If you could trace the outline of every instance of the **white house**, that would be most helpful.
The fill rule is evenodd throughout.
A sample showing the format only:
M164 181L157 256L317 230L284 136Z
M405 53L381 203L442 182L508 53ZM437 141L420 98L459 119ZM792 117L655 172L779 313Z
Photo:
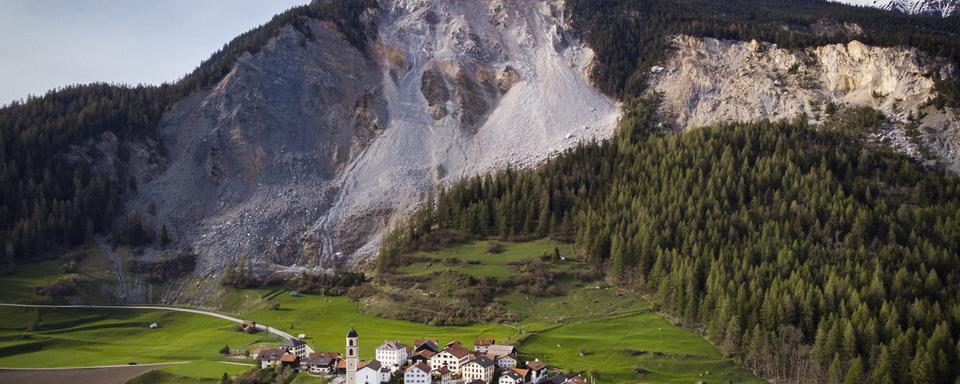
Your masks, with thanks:
M524 377L517 372L512 370L510 370L501 375L499 379L499 384L524 384Z
M471 353L458 343L453 343L435 355L430 358L430 366L437 370L441 367L446 367L454 373L459 373L462 366L468 362Z
M257 358L260 363L260 368L265 369L271 367L279 366L281 357L285 354L285 351L281 349L268 349L260 352Z
M404 384L431 384L431 368L424 363L421 362L407 367L404 373Z
M474 340L474 351L477 352L486 353L489 346L495 344L495 340L488 338L478 338Z
M376 349L375 355L377 360L390 369L395 371L405 364L408 358L408 347L404 344L397 341L386 341Z
M337 368L338 356L336 353L318 353L310 353L307 358L301 361L301 369L305 369L314 374L326 374L335 373Z
M288 352L297 356L302 359L307 358L308 356L307 345L302 341L298 339L290 339L280 346L281 348Z
M482 355L478 355L475 359L464 364L461 369L461 373L463 380L469 382L475 380L482 380L488 384L492 383L496 364L493 361Z
M391 381L390 380L391 374L390 369L385 367L377 360L372 360L356 372L356 384L377 384Z
M538 383L542 381L547 375L547 365L543 362L537 359L533 361L527 361L526 366L529 371L530 379L530 383Z
M516 356L510 355L505 355L503 356L495 356L495 360L498 367L503 370L517 367L518 362L515 357ZM490 356L490 354L487 355Z

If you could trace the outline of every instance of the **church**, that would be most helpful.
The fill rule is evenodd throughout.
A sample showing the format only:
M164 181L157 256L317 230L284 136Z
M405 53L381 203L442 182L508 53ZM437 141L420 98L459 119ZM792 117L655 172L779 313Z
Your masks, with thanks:
M358 334L356 330L351 328L346 337L346 346L345 363L346 371L345 384L378 384L390 381L391 375L391 370L378 361L374 360L361 365L359 358Z

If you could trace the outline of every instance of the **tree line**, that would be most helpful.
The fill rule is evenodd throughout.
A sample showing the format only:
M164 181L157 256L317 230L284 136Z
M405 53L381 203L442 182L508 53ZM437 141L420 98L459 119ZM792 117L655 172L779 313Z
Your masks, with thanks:
M858 110L836 112L833 126L811 127L802 122L727 124L677 135L656 133L655 101L644 99L628 103L616 137L608 141L582 145L535 169L504 171L466 179L437 189L409 220L386 235L376 267L384 273L437 232L457 231L509 239L550 236L573 239L579 257L616 284L649 296L656 305L689 326L700 330L726 354L739 359L762 376L782 382L841 383L954 383L960 375L960 333L960 214L960 178L929 169L884 147L864 144L863 136L883 121Z

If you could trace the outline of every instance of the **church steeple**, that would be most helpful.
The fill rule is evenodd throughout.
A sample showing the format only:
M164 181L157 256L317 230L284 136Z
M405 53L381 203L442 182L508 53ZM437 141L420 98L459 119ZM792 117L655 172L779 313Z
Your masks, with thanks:
M345 357L346 373L346 384L356 384L356 374L358 366L358 333L351 327L346 337L346 353Z

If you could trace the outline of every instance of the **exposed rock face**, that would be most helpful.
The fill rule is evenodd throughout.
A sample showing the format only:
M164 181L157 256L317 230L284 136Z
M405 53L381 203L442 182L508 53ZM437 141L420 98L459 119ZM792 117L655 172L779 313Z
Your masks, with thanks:
M128 207L144 213L151 204L156 205L155 223L168 226L178 247L191 247L200 256L197 280L168 287L164 299L201 301L215 284L224 264L245 254L261 265L293 270L283 266L320 266L338 254L356 261L375 254L382 229L420 201L429 186L505 166L531 166L581 141L611 136L619 114L617 104L591 87L585 73L593 53L567 34L561 2L554 0L382 0L378 11L370 15L378 35L364 52L349 44L331 23L308 22L309 34L288 26L257 54L243 57L216 87L197 93L180 102L165 115L161 125L166 156L158 160L145 152L132 158L143 192Z
M180 102L163 117L161 129L168 154L165 164L157 173L146 166L146 159L135 158L143 191L130 208L143 211L151 202L157 206L156 222L166 224L178 244L194 248L200 254L200 271L218 271L225 262L246 254L265 262L294 263L299 255L289 253L288 248L300 248L299 240L304 228L320 217L332 187L331 180L376 137L389 117L380 88L382 72L377 64L351 45L329 24L310 22L310 37L288 25L257 54L242 57L225 79L212 89L198 93Z
M519 167L535 164L580 141L611 136L619 112L614 102L590 87L585 70L592 59L592 51L566 34L562 3L552 0L485 0L479 1L395 0L381 2L379 43L407 53L404 61L411 64L409 69L384 77L382 89L391 117L383 132L356 161L352 162L338 181L342 186L331 210L311 229L323 243L323 255L341 252L361 259L375 254L381 229L420 200L428 186L512 164ZM385 74L395 70L383 68Z
M909 14L926 15L930 15L946 17L953 16L960 14L960 0L837 0L840 2L854 5L869 6L876 7L881 9Z
M919 157L921 151L906 138L903 127L911 118L926 114L922 126L936 124L938 133L929 134L950 136L960 129L956 114L937 115L928 108L921 112L922 104L935 95L931 73L935 75L934 64L912 49L870 47L855 41L803 50L786 50L767 43L726 41L679 36L674 39L675 50L662 67L652 68L651 90L663 94L663 112L672 117L678 127L687 129L720 122L788 119L803 116L815 124L826 118L824 107L830 102L871 107L881 111L894 122L882 138L909 155ZM956 151L945 144L934 153L956 170ZM924 141L938 140L925 136Z

